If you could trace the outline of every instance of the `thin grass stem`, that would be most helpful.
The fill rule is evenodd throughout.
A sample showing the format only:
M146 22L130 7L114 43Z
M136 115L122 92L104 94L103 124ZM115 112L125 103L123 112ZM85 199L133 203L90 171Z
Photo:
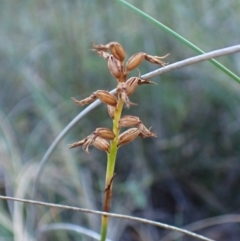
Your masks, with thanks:
M141 16L142 16L151 22L155 24L166 32L170 34L193 50L200 54L204 54L205 52L185 38L168 27L149 15L142 11L136 7L130 4L123 0L115 0L118 2L122 4L128 8L129 9L133 10L133 11ZM240 83L240 77L239 77L217 61L213 59L209 59L210 62L212 63L221 70L232 78L237 82Z

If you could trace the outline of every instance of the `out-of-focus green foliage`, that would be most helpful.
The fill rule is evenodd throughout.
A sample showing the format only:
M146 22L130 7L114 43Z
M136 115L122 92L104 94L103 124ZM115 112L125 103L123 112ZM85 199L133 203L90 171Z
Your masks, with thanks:
M110 90L115 87L114 79L108 72L106 62L90 50L92 42L105 44L111 41L117 41L123 45L129 55L141 51L155 55L171 54L167 61L171 63L196 55L194 52L172 37L115 1L53 0L48 1L26 0L9 0L0 2L0 193L29 199L31 188L39 162L50 144L60 132L82 109L71 101L71 96L81 99L98 89ZM167 73L152 80L159 84L155 86L140 86L130 99L139 105L131 107L131 113L140 116L144 124L158 133L158 139L139 139L130 145L121 147L117 160L116 177L114 181L113 212L133 214L180 226L206 217L239 211L240 194L239 189L240 130L239 85L208 62ZM104 106L100 106L86 117L65 139L53 154L42 175L39 189L35 199L101 210L102 195L106 160L105 155L91 148L89 156L81 150L68 151L67 144L83 138L99 126L110 127L111 123ZM237 0L226 1L222 0L215 1L131 0L130 2L177 32L205 51L209 51L239 43L240 4ZM32 222L36 230L44 224L59 222L70 222L84 226L99 232L100 219L96 216L57 210L48 210L42 207L35 207L36 217L34 221L28 219L29 205L1 202L0 230L0 240L22 240L25 227L28 234L37 240L37 231L29 230ZM123 232L127 224L120 220L114 220L108 236L114 240L124 239ZM238 75L240 67L239 54L219 58L220 62ZM64 231L43 235L42 240L76 240L78 236ZM210 235L220 233L219 240L236 240L239 236L235 228L209 231ZM141 236L143 232L150 239L158 239L163 235L136 224L131 227ZM144 62L140 67L141 75L158 67ZM236 236L229 234L230 229ZM124 114L130 112L126 108Z

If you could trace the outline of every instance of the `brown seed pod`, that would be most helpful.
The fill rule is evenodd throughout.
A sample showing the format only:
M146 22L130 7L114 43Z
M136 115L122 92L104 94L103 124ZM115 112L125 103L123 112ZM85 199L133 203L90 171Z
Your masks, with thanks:
M139 77L133 77L129 78L126 82L126 86L127 94L129 96L134 93L134 92L136 89L138 85L139 79Z
M108 45L111 52L113 56L121 62L125 61L124 60L126 55L124 50L122 46L117 42L110 42Z
M144 58L145 53L141 52L137 53L131 56L128 60L126 64L126 71L127 73L138 67L140 65Z
M115 137L115 135L110 129L102 127L100 128L98 128L92 133L99 137L103 138L104 139L113 140Z
M108 105L115 106L117 106L117 100L115 96L107 91L101 90L99 90L93 93L99 100L100 100L104 103Z
M108 59L108 67L111 74L117 79L121 78L121 77L123 74L121 62L111 55L110 55Z
M100 150L104 151L108 153L109 153L109 149L110 147L108 142L104 139L100 137L95 137L97 138L93 141L93 145Z
M118 147L124 144L126 144L134 140L140 133L141 132L137 129L139 128L131 128L121 134L119 135L117 147L118 145Z
M137 116L128 115L124 116L119 120L119 127L132 127L137 125L142 122L141 121Z

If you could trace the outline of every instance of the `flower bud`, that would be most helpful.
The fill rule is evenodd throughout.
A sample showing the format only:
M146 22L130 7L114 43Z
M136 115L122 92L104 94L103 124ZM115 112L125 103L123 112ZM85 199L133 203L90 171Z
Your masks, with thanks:
M93 93L99 100L100 100L104 103L108 105L115 106L117 106L117 100L115 96L107 91L101 90L99 90Z
M140 133L141 132L137 129L139 128L131 128L121 134L119 135L117 147L118 145L118 147L124 144L126 144L134 140Z
M106 140L101 138L102 137L96 137L96 138L93 143L94 146L100 150L104 151L108 153L109 153L109 148L110 148L109 144Z
M138 52L140 53L137 53L131 56L128 60L126 64L126 71L127 73L131 71L140 65L144 58L144 55L146 55L142 52Z
M94 134L104 139L113 140L115 137L115 135L110 129L101 127L102 128L98 128L94 131L93 135Z
M124 116L119 120L119 127L132 127L137 125L142 122L141 121L137 116L128 115Z
M125 54L126 55L124 50L122 46L117 42L111 42L107 45L109 45L109 48L113 56L121 62L123 62L125 58Z

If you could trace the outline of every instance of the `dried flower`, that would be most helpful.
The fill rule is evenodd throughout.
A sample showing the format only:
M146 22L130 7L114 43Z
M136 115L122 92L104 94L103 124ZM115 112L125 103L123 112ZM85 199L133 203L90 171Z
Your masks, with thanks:
M93 142L96 137L97 136L95 136L91 134L91 135L88 136L82 140L78 142L76 142L70 145L69 148L74 148L80 146L82 146L83 150L87 152L88 154L88 150L89 146L91 146Z
M105 45L97 45L93 43L93 46L94 50L98 52L99 51L107 52L109 49L110 51L114 57L120 61L121 62L123 62L125 58L125 54L126 55L124 50L122 46L117 42L111 42Z
M138 129L140 132L139 136L144 137L142 138L151 137L157 137L156 133L151 132L149 128L148 130L143 124L144 123L139 123L138 125Z
M138 67L142 62L144 59L150 62L155 64L159 64L163 66L164 66L168 63L166 63L161 60L165 58L170 55L168 54L166 55L161 57L157 56L152 56L142 52L140 52L135 54L130 57L126 64L126 71L127 73Z
M157 56L153 56L146 54L145 55L145 60L146 60L152 63L157 64L164 66L168 64L161 60L164 59L170 55L169 53L167 54L166 55L161 57Z
M80 101L72 97L72 99L76 104L81 105L81 106L86 105L91 103L98 98L100 100L104 103L109 105L116 106L117 106L117 100L115 96L107 91L103 90L99 90L95 92L88 97Z
M126 105L127 109L128 107L129 109L130 105L136 105L135 103L131 102L130 101L128 97L128 86L126 82L122 83L119 83L117 87L117 92L119 95L119 97L123 100Z
M79 101L76 99L72 97L72 100L77 104L82 106L85 105L89 104L96 100L98 98L93 94L88 97L80 101Z

